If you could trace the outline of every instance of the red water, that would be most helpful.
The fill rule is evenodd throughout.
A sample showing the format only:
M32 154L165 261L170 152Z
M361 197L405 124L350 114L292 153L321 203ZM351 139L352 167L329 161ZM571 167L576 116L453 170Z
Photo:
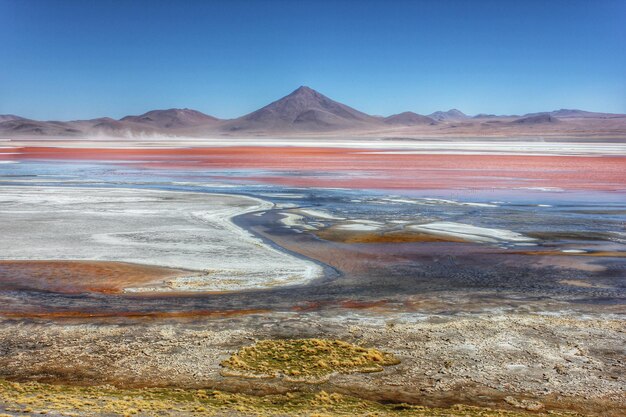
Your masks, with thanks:
M355 189L403 189L408 190L472 188L477 189L523 187L553 187L571 190L626 191L626 157L612 156L587 156L467 155L433 154L381 154L340 148L270 147L223 147L217 148L137 149L24 147L12 150L18 154L0 156L5 159L20 160L116 161L122 164L126 161L135 161L134 167L190 170L263 170L265 174L239 177L223 177L232 180L242 180L302 187L337 187ZM291 175L296 170L299 175Z

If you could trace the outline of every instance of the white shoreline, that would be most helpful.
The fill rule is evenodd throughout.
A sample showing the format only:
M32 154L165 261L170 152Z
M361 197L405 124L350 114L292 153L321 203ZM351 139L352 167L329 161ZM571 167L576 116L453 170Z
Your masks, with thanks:
M240 146L275 147L349 148L360 154L458 154L462 155L577 156L626 156L626 141L603 142L603 139L590 138L578 140L553 140L545 141L541 138L532 138L511 136L506 138L478 138L474 139L449 137L444 137L436 139L428 138L386 139L374 137L354 137L346 133L346 137L313 137L307 138L269 137L239 138L235 137L221 138L208 138L179 136L175 137L158 136L135 139L122 139L118 137L94 138L34 138L0 139L6 145L6 149L14 149L21 146L52 146L62 148L149 149L178 149L190 147L236 147Z
M224 194L114 188L35 187L16 187L6 186L0 194L0 220L4 237L0 241L0 259L43 260L47 259L117 261L197 271L186 277L174 279L162 285L128 288L127 291L226 291L289 285L304 284L322 275L323 270L320 265L276 249L233 223L232 218L239 215L273 208L272 202L246 196Z

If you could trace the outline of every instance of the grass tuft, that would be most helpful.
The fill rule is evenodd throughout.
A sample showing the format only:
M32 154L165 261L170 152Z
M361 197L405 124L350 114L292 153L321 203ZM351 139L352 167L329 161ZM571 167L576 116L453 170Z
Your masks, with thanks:
M374 372L382 371L385 366L395 365L400 362L394 355L371 348L365 348L338 340L312 339L297 339L293 340L267 340L259 341L255 345L242 348L220 364L224 367L223 375L232 376L265 377L269 378L281 376L293 381L314 382L326 379L333 373Z

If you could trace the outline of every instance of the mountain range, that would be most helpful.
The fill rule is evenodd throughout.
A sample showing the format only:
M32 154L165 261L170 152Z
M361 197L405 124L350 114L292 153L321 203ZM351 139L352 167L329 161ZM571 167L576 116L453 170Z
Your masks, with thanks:
M466 135L552 134L577 135L611 135L626 136L626 115L566 109L515 116L500 116L489 114L469 116L459 110L437 111L428 115L422 115L409 111L385 117L370 115L338 102L306 86L302 86L286 96L255 111L235 119L220 119L188 108L180 109L152 110L140 115L129 115L118 120L106 117L86 120L62 121L39 121L12 115L0 115L0 136L9 138L18 136L47 137L79 137L99 135L114 136L155 135L208 137L213 136L249 136L343 135L347 134L427 136Z

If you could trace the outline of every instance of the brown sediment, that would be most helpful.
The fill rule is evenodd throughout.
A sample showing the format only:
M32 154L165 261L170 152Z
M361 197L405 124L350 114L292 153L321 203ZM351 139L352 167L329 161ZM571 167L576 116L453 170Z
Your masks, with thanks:
M314 233L321 239L337 242L346 243L400 243L423 242L466 242L465 240L458 238L443 236L439 236L417 232L403 231L383 231L379 232L349 231L341 230L331 227Z
M291 310L295 312L307 312L319 310L323 307L328 306L330 302L314 301L306 301L295 305L291 307Z
M158 318L162 319L169 318L194 318L198 317L211 318L226 318L256 314L263 314L270 313L272 310L262 309L236 309L234 310L202 310L180 311L113 311L109 312L97 311L77 311L73 310L65 311L33 312L2 312L0 309L0 315L9 318L48 319L60 319L111 318Z
M387 300L360 301L358 300L344 300L339 303L340 307L348 309L374 309L386 306L389 301Z
M386 299L380 300L369 300L365 301L361 300L357 300L345 299L346 300L330 301L309 301L297 304L291 307L290 310L296 312L309 312L318 311L324 309L339 308L353 310L358 310L379 309L384 307L390 302Z
M501 251L472 242L466 242L453 237L429 235L417 232L366 232L338 230L331 228L317 232L320 239L305 239L301 236L295 240L288 235L270 234L257 227L252 227L254 231L282 247L331 266L347 274L361 274L370 275L373 269L381 269L388 265L399 266L413 261L416 256L425 257L425 261L432 261L432 257L444 254L464 254L475 253L478 257L486 254L499 255ZM416 242L429 242L429 245L411 245ZM389 242L396 238L398 242ZM362 246L358 243L369 243ZM411 240L401 241L406 238Z
M603 289L612 288L609 286L603 285L585 281L583 280L572 279L570 280L561 280L560 283L567 285L578 287L587 288L605 288Z
M159 286L166 280L189 275L190 271L155 266L143 265L122 262L65 260L0 260L0 290L37 290L71 294L89 292L114 294L123 292L125 288L148 284Z

